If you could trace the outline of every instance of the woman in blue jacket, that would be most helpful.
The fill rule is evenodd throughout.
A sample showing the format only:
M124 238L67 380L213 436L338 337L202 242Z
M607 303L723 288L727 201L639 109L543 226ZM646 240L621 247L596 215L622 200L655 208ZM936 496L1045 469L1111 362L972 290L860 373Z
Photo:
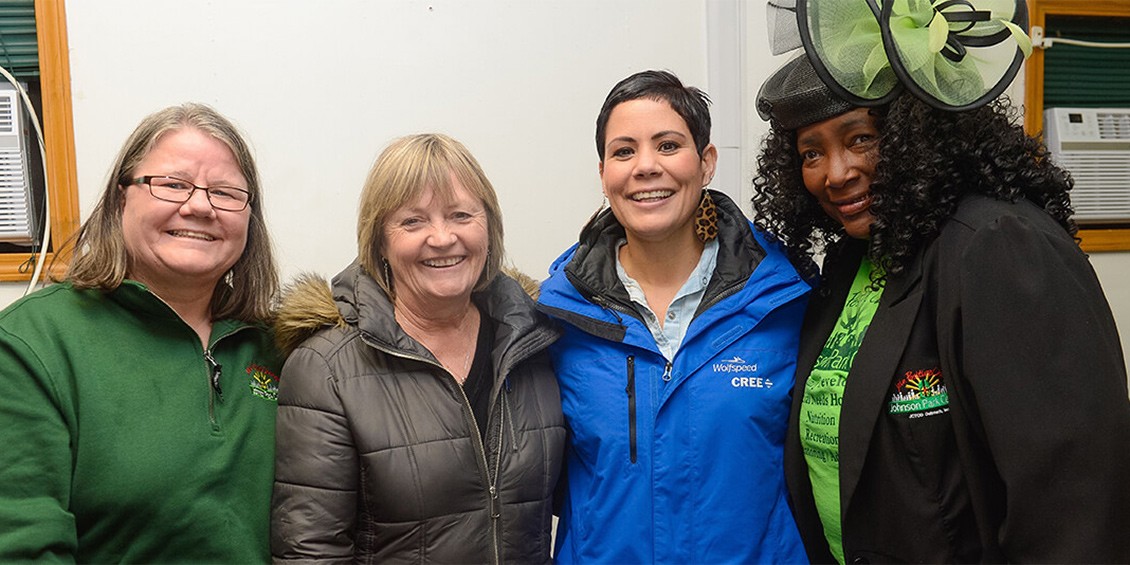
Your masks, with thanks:
M726 195L705 188L714 174L718 151L709 142L710 120L706 95L667 72L647 71L627 77L613 88L598 116L596 136L601 182L608 204L582 230L580 241L556 260L541 291L540 307L563 323L564 335L551 350L560 381L563 407L569 429L565 491L557 539L557 559L562 562L797 562L806 559L785 495L782 454L801 318L809 289L777 246L756 229Z

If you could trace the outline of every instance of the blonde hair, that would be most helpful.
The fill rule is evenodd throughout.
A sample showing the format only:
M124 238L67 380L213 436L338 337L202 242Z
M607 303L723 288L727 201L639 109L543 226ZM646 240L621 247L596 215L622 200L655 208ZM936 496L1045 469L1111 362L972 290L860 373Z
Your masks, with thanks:
M166 108L146 117L125 142L114 162L106 187L91 215L68 245L73 245L73 258L64 278L78 288L97 288L107 292L116 289L128 275L130 258L125 247L121 220L124 201L122 186L128 185L135 169L165 134L186 128L195 128L222 142L231 149L251 195L250 214L246 246L231 271L231 285L218 281L212 295L211 310L213 319L233 318L249 322L267 322L271 317L272 303L280 285L263 214L263 198L258 173L248 145L234 125L211 107L194 102Z
M453 199L454 189L452 175L471 194L482 202L486 211L489 248L485 265L474 290L482 290L499 274L504 259L503 228L500 207L493 187L478 163L465 146L449 136L435 133L425 133L398 138L382 151L369 173L362 191L358 223L358 254L360 264L385 292L390 299L396 295L387 275L383 253L385 245L384 227L387 219L396 210L417 200L429 187L442 199Z

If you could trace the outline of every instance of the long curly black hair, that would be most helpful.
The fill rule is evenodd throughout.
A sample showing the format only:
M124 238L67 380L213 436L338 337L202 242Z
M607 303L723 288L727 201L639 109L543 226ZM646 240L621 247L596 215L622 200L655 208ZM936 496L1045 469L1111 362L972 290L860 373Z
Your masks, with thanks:
M1041 207L1071 235L1077 232L1068 195L1074 183L1068 173L1051 162L1047 148L1040 140L1029 137L1017 123L1018 112L1005 97L978 109L958 113L935 109L905 92L885 107L874 109L880 134L879 156L870 190L873 199L870 209L875 218L871 228L869 257L890 276L899 276L916 253L936 237L964 194L983 194L1006 202L1026 198ZM842 225L828 216L803 185L800 156L796 148L796 132L772 126L757 161L760 172L753 182L754 223L779 239L802 274L814 278L817 274L811 256L847 238Z

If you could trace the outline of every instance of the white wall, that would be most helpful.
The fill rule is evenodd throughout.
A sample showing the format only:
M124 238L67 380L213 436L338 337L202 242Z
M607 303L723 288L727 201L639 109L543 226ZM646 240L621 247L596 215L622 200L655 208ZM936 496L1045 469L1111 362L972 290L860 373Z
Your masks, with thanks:
M1130 284L1126 283L1130 280L1130 252L1104 252L1090 254L1090 259L1101 282L1119 328L1124 355L1130 368ZM1070 328L1064 328L1063 331L1070 331Z
M424 131L442 131L463 140L478 158L497 189L504 210L508 252L513 263L533 276L542 277L552 259L574 240L581 225L601 203L593 135L595 116L610 87L625 75L647 68L668 68L690 84L705 87L714 99L714 133L723 158L714 186L736 196L747 210L758 142L767 129L752 105L758 87L785 59L768 55L764 2L744 0L432 0L331 0L71 0L66 3L81 216L86 218L104 184L111 160L130 131L146 114L165 106L191 100L210 103L241 126L254 146L264 182L266 213L285 280L304 269L332 276L354 257L355 204L364 176L379 150L395 136ZM1130 285L1130 253L1104 253L1091 256L1121 326L1130 359ZM24 285L0 284L0 307L19 297Z
M574 240L581 225L601 203L593 125L604 96L617 80L645 68L669 68L690 84L706 85L705 3L679 0L585 1L339 1L316 3L303 0L104 0L67 2L80 200L84 219L94 203L119 144L144 115L166 105L192 100L208 102L240 124L255 147L266 190L266 214L285 279L304 269L332 276L355 257L356 201L366 173L381 148L394 137L421 131L443 131L463 141L480 161L499 194L504 213L508 252L518 267L540 278L553 258Z

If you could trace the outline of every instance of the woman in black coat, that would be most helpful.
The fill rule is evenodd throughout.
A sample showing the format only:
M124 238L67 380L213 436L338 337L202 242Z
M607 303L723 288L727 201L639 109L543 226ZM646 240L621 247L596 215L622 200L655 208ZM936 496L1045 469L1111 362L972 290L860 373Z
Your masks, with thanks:
M758 224L781 239L794 260L820 283L804 322L785 463L793 506L811 560L822 562L1130 562L1130 412L1125 364L1113 318L1093 269L1073 238L1068 175L1050 162L1046 147L1020 130L1006 101L994 100L1015 72L1006 68L998 83L946 98L959 87L942 79L921 82L902 58L915 47L886 34L888 65L869 86L891 84L889 91L860 89L849 79L853 70L833 47L829 3L809 0L797 11L807 54L791 61L764 84L757 105L772 126L760 157L753 202ZM957 16L937 12L949 22L952 39L938 55L963 73L961 58L945 51L961 43ZM876 30L900 17L885 7ZM811 257L823 251L824 268L818 274ZM869 39L855 34L847 45L866 46ZM928 26L933 17L907 16ZM882 50L883 33L870 38ZM840 10L835 20L852 25Z

